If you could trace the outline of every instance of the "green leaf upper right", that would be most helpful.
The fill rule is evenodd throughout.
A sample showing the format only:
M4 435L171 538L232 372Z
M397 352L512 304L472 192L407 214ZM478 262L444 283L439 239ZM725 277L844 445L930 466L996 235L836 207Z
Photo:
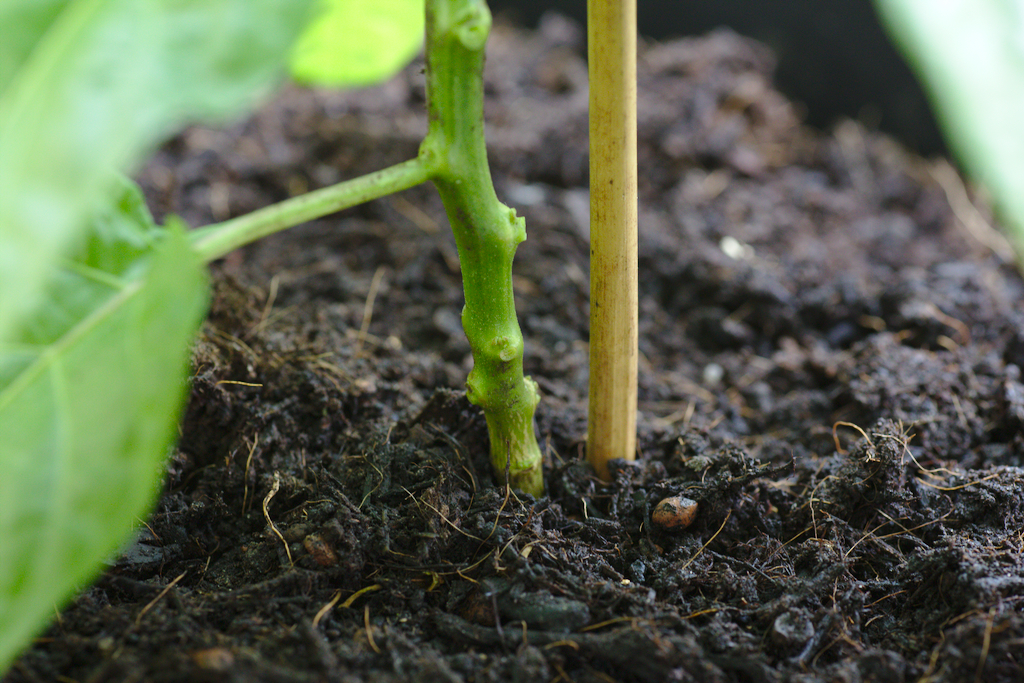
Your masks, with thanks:
M929 95L949 144L972 177L989 191L1001 213L1020 260L1024 265L1024 3L1015 0L875 0L876 7L894 39L916 70Z

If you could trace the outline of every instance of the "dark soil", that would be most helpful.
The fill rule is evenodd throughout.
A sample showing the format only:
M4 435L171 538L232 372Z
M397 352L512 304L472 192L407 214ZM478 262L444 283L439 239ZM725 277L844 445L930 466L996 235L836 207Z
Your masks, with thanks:
M640 81L641 371L639 457L602 484L583 461L587 367L586 73L578 27L550 18L536 34L498 27L490 45L487 112L493 169L499 195L527 218L530 239L519 249L515 284L526 342L526 364L544 392L536 423L547 461L549 496L538 502L495 485L488 468L485 425L461 391L471 360L458 320L462 298L457 256L436 192L428 185L264 240L217 263L211 314L196 348L191 398L160 503L135 544L70 606L3 679L7 683L34 681L476 681L1018 681L1024 679L1024 419L1022 279L993 243L991 228L954 178L850 121L826 135L802 128L791 105L771 88L772 57L763 47L726 33L644 48ZM249 121L225 130L190 129L161 150L142 176L157 216L174 212L199 225L413 157L424 129L422 71L416 66L381 88L348 93L287 90ZM699 503L695 522L670 532L649 521L659 501L677 494Z

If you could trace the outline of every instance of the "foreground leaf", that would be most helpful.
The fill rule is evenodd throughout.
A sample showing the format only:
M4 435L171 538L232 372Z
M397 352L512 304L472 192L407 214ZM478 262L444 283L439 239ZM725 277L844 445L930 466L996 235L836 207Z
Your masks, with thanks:
M876 0L876 4L894 39L915 68L930 95L941 125L952 148L969 173L991 193L1002 213L1019 255L1024 259L1024 84L1024 4L1005 0Z
M8 369L0 396L0 540L0 671L73 593L91 579L149 509L154 499L185 395L185 374L190 344L205 311L207 284L204 268L179 229L168 232L145 259L122 260L153 234L152 227L140 224L130 237L115 235L136 218L124 202L103 218L119 223L111 240L94 230L89 249L63 273L58 291L80 291L86 294L35 326L30 344L0 346L0 366ZM97 270L94 264L121 262L120 273Z
M156 226L137 185L125 178L119 178L118 191L111 201L89 221L89 230L77 258L56 269L48 284L44 297L47 303L18 325L14 336L19 342L0 346L0 391L4 390L26 367L49 349L50 345L68 333L116 291L132 281L147 264L146 257L165 231Z
M127 169L160 139L190 120L231 115L248 105L281 74L291 44L310 17L311 0L71 0L65 3L48 0L34 6L34 0L0 1L0 89L0 341L10 341L14 324L39 305L42 288L55 259L70 248L84 216L106 195L113 169Z
M0 45L0 92L4 91L11 79L27 58L34 46L70 0L0 0L0 26L11 27L18 27L18 30L6 30Z
M394 75L414 58L424 42L424 0L323 0L321 14L302 35L292 52L291 67L293 76L300 81L313 84L338 87L364 86L380 82Z

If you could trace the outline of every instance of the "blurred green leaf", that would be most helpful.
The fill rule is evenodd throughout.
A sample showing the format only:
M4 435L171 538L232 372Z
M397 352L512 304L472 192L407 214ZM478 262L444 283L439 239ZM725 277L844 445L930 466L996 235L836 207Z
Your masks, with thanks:
M876 0L876 5L893 38L916 70L931 98L941 125L952 148L967 172L990 192L1002 214L1018 253L1024 257L1024 3L1014 0Z
M111 170L128 168L162 138L190 120L225 117L252 103L282 73L290 46L311 17L312 0L72 0L68 2L9 0L0 4L0 25L4 28L0 56L0 340L10 340L14 323L39 305L43 284L52 274L51 263L73 245L75 232L82 228L82 217L102 202L111 183Z
M45 304L18 325L14 337L19 341L6 345L0 343L0 391L9 385L14 377L48 348L51 343L65 334L97 308L97 303L109 296L112 287L118 288L131 279L130 270L145 267L145 258L164 231L155 225L138 186L126 178L119 177L117 193L107 205L98 210L91 220L78 257L65 263L50 280L44 294Z
M187 388L186 373L190 344L205 312L208 286L205 269L179 227L160 235L136 202L137 194L128 186L117 201L100 213L79 258L69 262L49 292L60 304L56 313L40 319L21 345L0 345L0 472L0 540L0 672L73 592L93 577L150 508L156 494Z
M425 0L321 0L321 12L298 41L292 53L291 66L293 77L302 82L337 87L370 85L390 78L414 58L423 44L425 27Z
M17 30L8 30L4 32L3 39L0 43L0 93L5 89L13 76L23 63L43 34L70 0L0 0L0 26L9 27L17 27Z

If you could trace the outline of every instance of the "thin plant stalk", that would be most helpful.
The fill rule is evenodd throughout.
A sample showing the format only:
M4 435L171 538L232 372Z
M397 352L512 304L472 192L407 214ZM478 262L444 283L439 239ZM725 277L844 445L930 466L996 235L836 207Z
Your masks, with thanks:
M637 370L638 342L636 97L636 0L588 0L588 41L590 128L591 278L589 422L586 457L603 479L609 479L608 461L615 458L634 459L636 442Z
M287 228L415 186L429 180L432 170L423 157L418 157L378 171L288 199L233 219L193 231L190 235L193 246L207 263L215 260L244 245Z

